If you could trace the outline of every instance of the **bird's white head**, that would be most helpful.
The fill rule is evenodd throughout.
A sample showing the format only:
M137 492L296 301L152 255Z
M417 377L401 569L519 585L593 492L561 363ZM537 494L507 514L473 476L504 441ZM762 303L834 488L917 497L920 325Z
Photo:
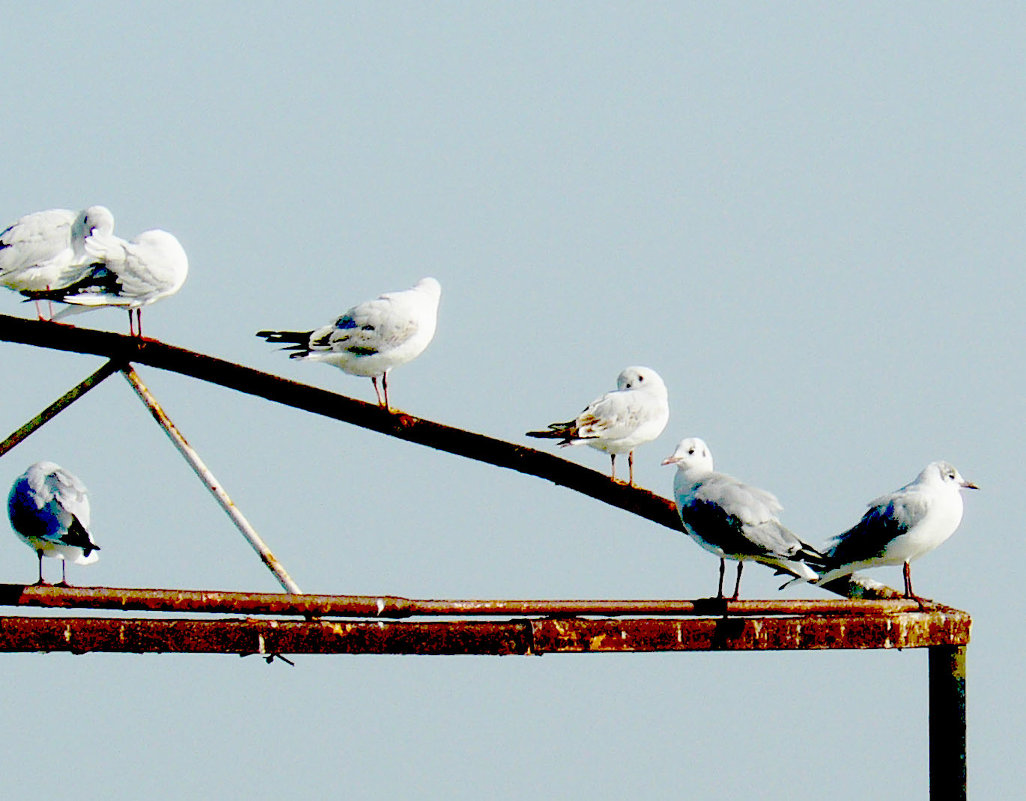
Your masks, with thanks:
M666 397L667 392L664 382L658 374L650 368L641 366L631 366L624 369L619 375L617 381L617 389L622 390L632 389L650 392Z
M79 213L72 227L72 237L76 239L84 239L95 234L106 235L112 235L114 228L114 219L110 210L103 206L96 205L88 207Z
M953 465L945 461L935 461L926 466L917 478L917 483L951 487L957 490L962 488L973 489L978 489L977 485L964 479Z
M699 438L684 438L678 445L672 454L662 461L662 465L676 465L680 471L693 473L705 474L713 472L713 460L710 450L704 441Z
M414 285L414 289L432 296L436 298L440 298L441 290L440 284L434 277L424 277Z

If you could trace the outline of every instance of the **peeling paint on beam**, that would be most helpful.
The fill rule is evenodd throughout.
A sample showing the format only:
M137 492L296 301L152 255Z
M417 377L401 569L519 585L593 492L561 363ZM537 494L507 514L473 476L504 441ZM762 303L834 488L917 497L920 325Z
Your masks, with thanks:
M885 617L719 618L596 620L576 618L497 621L406 622L251 619L169 619L0 617L0 652L61 651L68 652L280 654L328 654L515 655L618 652L907 648L962 644L969 640L969 618L966 614L911 613Z

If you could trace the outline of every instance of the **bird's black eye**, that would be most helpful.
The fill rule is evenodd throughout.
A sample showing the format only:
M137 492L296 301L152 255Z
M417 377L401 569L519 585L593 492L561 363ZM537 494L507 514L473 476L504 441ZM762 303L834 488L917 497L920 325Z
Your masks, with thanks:
M688 453L690 454L688 455L693 455L695 453L695 449L694 447L690 447Z
M639 375L637 380L640 382L644 380L644 376L643 375Z

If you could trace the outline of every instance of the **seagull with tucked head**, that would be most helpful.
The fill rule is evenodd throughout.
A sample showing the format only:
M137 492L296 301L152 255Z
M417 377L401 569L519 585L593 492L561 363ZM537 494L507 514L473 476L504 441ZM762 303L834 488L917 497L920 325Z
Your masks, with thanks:
M414 359L424 351L435 334L441 290L439 282L431 277L424 277L408 290L390 292L352 307L333 323L311 331L260 331L255 335L273 343L287 343L286 350L291 350L290 358L323 362L337 367L348 374L371 378L379 405L389 410L388 375L391 370Z
M104 306L126 308L129 314L130 334L142 337L141 308L180 291L188 275L188 258L177 238L165 230L153 229L143 232L130 241L113 235L93 236L86 242L87 270L79 279L64 287L24 294L34 299L56 300L70 305L56 314L54 320Z
M547 430L525 432L529 437L561 439L560 447L584 444L609 454L611 462L611 477L615 480L615 459L618 454L628 453L629 485L633 485L633 451L638 446L656 439L664 430L669 418L668 393L662 378L651 368L631 365L618 375L616 390L608 392L593 401L573 420L550 424Z
M726 558L738 561L736 583L731 600L737 600L745 560L757 561L804 580L814 580L818 575L809 565L821 563L823 555L801 540L781 524L778 518L782 508L776 497L767 491L746 485L732 476L714 471L712 455L706 443L698 438L685 438L662 464L678 467L674 479L674 498L685 532L702 547L720 558L718 598L722 599Z
M910 569L910 562L937 548L953 534L961 522L964 507L961 489L978 489L977 485L964 479L955 467L944 461L935 461L926 466L912 482L871 502L867 511L856 525L832 539L826 552L826 568L815 583L823 584L862 569L902 564L905 597L920 600L913 590Z
M58 586L66 586L66 564L68 560L84 565L97 561L100 548L93 540L89 531L90 511L86 488L78 478L55 463L42 460L32 465L13 483L8 500L8 512L11 525L18 538L36 552L39 562L39 575L37 584L44 584L42 563L44 557L61 559L62 579Z
M0 233L0 285L30 297L31 293L64 288L80 279L88 270L87 241L113 234L114 222L111 212L103 206L92 206L79 212L63 209L52 209L25 215ZM44 319L37 298L36 302L37 318Z

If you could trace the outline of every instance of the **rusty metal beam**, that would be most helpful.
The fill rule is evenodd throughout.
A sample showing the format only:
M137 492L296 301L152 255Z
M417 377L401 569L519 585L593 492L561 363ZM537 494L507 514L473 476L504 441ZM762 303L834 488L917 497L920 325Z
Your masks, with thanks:
M104 356L122 364L135 363L172 371L265 399L446 452L542 478L639 515L678 532L681 525L672 502L647 490L612 481L607 475L542 451L398 412L388 412L381 407L244 366L149 339L0 315L0 340L66 351Z
M91 587L64 587L49 585L0 584L0 605L30 607L132 611L259 615L281 615L389 618L398 619L420 616L603 616L792 616L815 615L851 617L892 615L922 611L930 614L965 615L957 610L938 604L902 599L882 601L804 600L768 600L728 601L717 599L675 600L475 600L413 599L391 595L362 596L344 595L302 595L214 591Z
M4 455L40 427L69 406L87 392L120 369L120 367L114 360L110 360L100 368L47 407L38 415L7 437L0 445L0 456Z
M955 616L926 613L906 613L890 616L826 616L749 618L625 619L544 618L501 621L460 620L440 622L249 619L163 619L0 616L0 652L40 651L149 653L314 654L528 655L571 653L909 648L928 647L967 638L968 622Z

